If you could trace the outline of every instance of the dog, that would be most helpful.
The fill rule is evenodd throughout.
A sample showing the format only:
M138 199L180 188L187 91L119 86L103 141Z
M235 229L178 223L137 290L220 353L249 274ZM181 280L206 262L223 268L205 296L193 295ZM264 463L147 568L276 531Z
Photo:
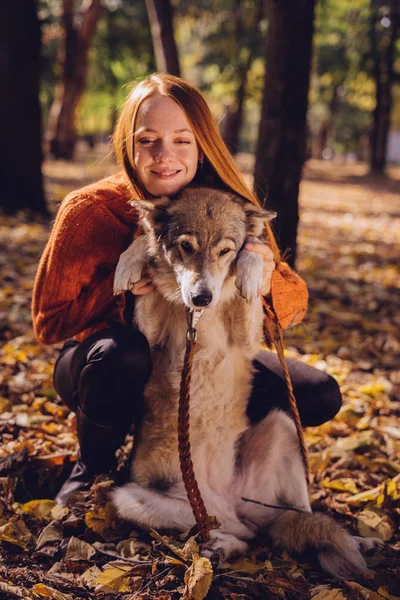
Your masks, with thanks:
M345 579L361 576L367 568L361 552L382 544L379 539L352 537L326 514L312 514L307 491L306 478L294 422L285 412L275 409L257 424L250 427L246 413L254 373L253 360L258 352L263 332L263 309L259 293L263 278L263 263L261 255L244 250L246 240L262 241L266 222L275 215L232 193L206 188L187 188L175 197L131 203L142 215L141 222L146 234L137 238L121 256L114 280L114 293L127 290L139 279L146 261L156 290L135 298L134 324L148 339L152 351L153 371L145 390L146 411L135 440L130 482L112 492L112 499L120 516L145 528L170 529L186 532L194 525L194 518L183 483L178 456L177 423L179 391L187 333L187 309L203 309L197 326L198 336L192 371L190 417L191 421L190 436L194 470L208 514L216 517L221 527L210 531L210 540L202 546L203 556L217 555L221 561L246 551L249 540L262 530L291 553L300 554L310 550L315 552L323 570L335 577ZM247 502L244 497L283 508L271 508Z

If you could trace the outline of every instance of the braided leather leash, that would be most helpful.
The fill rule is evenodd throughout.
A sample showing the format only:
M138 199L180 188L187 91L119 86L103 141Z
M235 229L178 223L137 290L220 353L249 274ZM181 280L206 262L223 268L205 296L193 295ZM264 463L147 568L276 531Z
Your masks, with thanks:
M178 444L180 464L182 476L187 494L200 534L202 542L209 540L209 531L211 527L210 520L208 515L194 474L193 463L191 457L189 428L190 430L190 419L189 415L190 407L190 387L192 371L192 366L197 338L197 331L195 327L198 319L203 311L202 310L197 312L188 310L188 318L189 322L186 340L186 348L181 379L179 404L178 413Z
M291 409L294 422L296 427L300 450L305 471L307 484L309 484L309 470L308 455L296 400L294 394L293 388L284 353L283 330L277 321L271 318L273 315L272 311L264 297L261 297L265 311L264 322L264 336L268 345L274 344L281 365L283 370ZM275 321L275 331L273 324Z
M196 324L202 312L187 311L189 323L187 334L184 362L181 379L178 415L178 444L181 472L190 505L194 514L202 542L208 541L210 528L215 527L207 513L194 473L190 447L190 388L193 360L197 338ZM284 373L289 399L298 437L300 450L306 474L307 484L309 483L309 475L308 456L299 414L290 376L284 355L283 335L281 327L277 324L277 333L274 331L271 318L271 310L264 298L261 298L265 309L264 326L264 334L268 345L274 344Z

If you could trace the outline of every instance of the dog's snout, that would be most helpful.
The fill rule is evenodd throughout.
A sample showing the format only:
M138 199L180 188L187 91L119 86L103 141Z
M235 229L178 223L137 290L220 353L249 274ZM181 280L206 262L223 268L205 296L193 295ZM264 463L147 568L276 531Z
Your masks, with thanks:
M211 302L213 297L211 292L209 291L204 291L192 298L192 300L193 304L197 307L204 307L208 306Z

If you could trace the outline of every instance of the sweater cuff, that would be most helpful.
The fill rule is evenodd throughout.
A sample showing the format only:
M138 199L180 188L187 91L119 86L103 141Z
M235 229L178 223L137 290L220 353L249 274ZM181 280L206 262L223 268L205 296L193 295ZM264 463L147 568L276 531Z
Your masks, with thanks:
M272 309L281 328L284 329L297 325L302 321L307 309L308 301L308 292L307 287L304 281L300 276L293 272L287 263L281 261L273 272L271 282L271 296L269 300Z

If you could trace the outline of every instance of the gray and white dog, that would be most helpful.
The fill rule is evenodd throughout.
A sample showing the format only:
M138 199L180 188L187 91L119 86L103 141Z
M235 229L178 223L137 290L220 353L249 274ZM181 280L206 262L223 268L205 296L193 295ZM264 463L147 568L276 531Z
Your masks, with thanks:
M221 528L210 531L210 540L202 549L204 556L217 553L222 559L245 552L248 540L262 530L293 554L314 549L323 569L337 578L351 578L362 575L367 567L360 551L382 543L377 539L352 537L329 516L311 513L304 470L294 423L283 411L274 410L255 426L250 426L245 412L252 386L253 363L262 339L263 311L259 293L263 276L262 256L242 250L247 239L258 239L263 235L266 221L276 216L233 194L206 188L191 188L181 192L175 199L162 198L152 202L137 201L132 204L141 212L146 235L137 238L121 256L116 272L114 285L116 293L129 289L140 276L146 260L156 289L152 293L136 297L134 323L147 338L152 349L153 371L145 390L146 412L135 440L130 483L113 491L113 500L121 517L145 528L189 530L195 523L182 480L178 458L177 421L179 390L187 332L186 308L205 307L197 326L198 337L192 372L190 417L191 448L195 474L209 515L216 516ZM282 510L245 502L242 497L287 508Z

